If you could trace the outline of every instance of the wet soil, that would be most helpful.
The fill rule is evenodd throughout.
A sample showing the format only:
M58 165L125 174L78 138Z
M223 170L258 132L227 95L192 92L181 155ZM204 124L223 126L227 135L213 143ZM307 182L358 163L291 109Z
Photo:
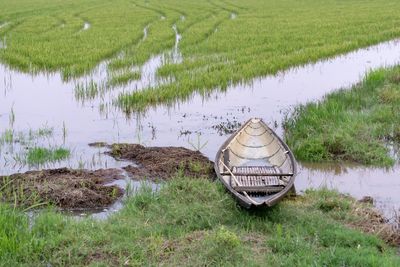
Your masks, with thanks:
M180 175L193 178L202 178L206 179L215 178L215 174L212 161L211 161L200 152L181 147L147 147L137 144L113 144L109 153L112 156L118 159L133 161L137 166L130 165L123 168L136 179L166 180Z
M356 203L352 209L354 214L358 217L363 219L352 222L350 226L361 230L366 233L377 235L381 238L387 243L394 246L400 247L400 230L399 225L400 219L398 222L390 223L382 214L378 209L372 208L370 203L364 203L358 202L358 206Z
M51 204L63 209L87 209L107 206L113 203L123 194L123 190L115 185L105 185L116 180L123 179L122 170L112 169L91 171L83 170L72 170L64 168L50 170L31 171L21 174L14 174L10 176L0 176L0 200L8 202L16 203L21 206L27 207L41 203L46 203Z

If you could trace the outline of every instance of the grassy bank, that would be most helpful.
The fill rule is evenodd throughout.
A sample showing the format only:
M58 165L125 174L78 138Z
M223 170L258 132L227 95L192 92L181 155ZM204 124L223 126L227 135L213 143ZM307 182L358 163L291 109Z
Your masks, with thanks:
M182 63L165 57L164 64L157 72L159 77L170 78L170 83L145 90L121 95L117 102L126 110L139 109L152 104L164 103L188 97L195 91L203 92L217 88L223 89L233 83L276 72L283 69L356 49L400 36L400 15L397 11L400 7L400 2L393 0L342 1L334 0L323 1L309 0L262 1L258 0L244 1L231 0L199 1L157 0L153 1L135 0L90 0L86 1L72 0L65 1L29 0L14 1L0 0L0 39L6 48L0 49L0 61L24 71L61 70L65 79L88 72L104 59L110 59L106 66L110 72L109 87L140 78L138 73L132 70L132 66L142 66L151 56L173 50L176 41L175 30L183 37L177 48L183 57Z
M369 165L388 166L394 164L395 158L390 153L389 145L399 146L400 140L400 67L388 69L382 69L368 74L362 82L354 86L349 90L341 90L330 94L318 103L311 103L298 107L292 115L285 121L286 140L299 160L318 162L325 161L351 161Z
M325 190L308 192L305 196L286 200L270 210L248 211L238 208L230 195L226 193L220 183L199 179L176 178L168 183L157 193L153 193L147 188L126 200L125 207L106 221L96 221L89 219L75 220L50 211L41 213L31 218L15 209L0 204L0 266L30 266L35 265L68 266L143 266L156 265L175 266L179 265L194 266L214 265L235 266L389 266L400 265L400 257L396 255L395 249L387 245L377 236L363 233L354 227L369 222L362 211L368 209L353 200Z

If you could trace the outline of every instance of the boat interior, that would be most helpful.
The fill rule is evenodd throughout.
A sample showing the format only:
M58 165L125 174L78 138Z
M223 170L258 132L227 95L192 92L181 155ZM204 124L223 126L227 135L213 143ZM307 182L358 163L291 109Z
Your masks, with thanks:
M261 201L266 201L274 194L283 190L289 182L293 173L293 163L286 148L282 144L279 138L259 119L252 119L243 126L242 128L223 149L220 156L219 165L222 179L236 191L244 195L249 197L258 204Z

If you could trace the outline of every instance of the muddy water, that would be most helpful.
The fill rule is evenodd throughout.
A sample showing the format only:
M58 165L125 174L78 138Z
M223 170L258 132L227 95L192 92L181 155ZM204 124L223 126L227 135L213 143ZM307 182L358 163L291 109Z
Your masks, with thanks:
M89 147L88 143L99 141L111 143L122 142L139 143L151 146L164 146L168 145L200 148L203 153L212 159L219 147L228 136L219 132L215 126L228 122L242 122L253 116L261 117L282 135L280 124L286 111L297 104L320 99L325 94L339 88L348 86L359 81L368 70L400 63L400 42L392 41L365 49L361 49L345 55L296 68L271 76L255 79L252 84L233 86L224 93L218 92L212 93L206 98L195 94L190 100L171 107L160 106L149 110L144 114L133 114L128 118L117 109L103 107L113 101L120 91L139 90L159 83L155 72L163 63L163 55L152 57L143 67L145 74L142 79L126 87L111 91L93 100L79 101L75 98L74 89L77 81L63 82L59 73L32 75L21 73L0 65L0 132L12 127L16 131L27 133L31 130L39 129L45 125L54 129L53 137L35 141L37 145L52 146L63 146L72 149L72 155L68 160L45 166L46 168L65 166L75 168L84 166L91 169L113 167L124 165L103 154L101 149ZM400 185L400 169L398 165L391 169L372 169L355 166L300 165L301 172L296 182L297 190L303 190L310 187L328 186L358 197L369 195L375 198L376 205L386 211L389 217L392 210L400 207L399 189ZM15 143L9 148L1 146L0 175L40 168L44 166L28 166L15 160L13 155L23 155L25 147L19 143ZM79 79L100 81L107 78L106 64L101 64L90 76ZM176 31L177 40L173 50L178 52L178 44L180 37Z

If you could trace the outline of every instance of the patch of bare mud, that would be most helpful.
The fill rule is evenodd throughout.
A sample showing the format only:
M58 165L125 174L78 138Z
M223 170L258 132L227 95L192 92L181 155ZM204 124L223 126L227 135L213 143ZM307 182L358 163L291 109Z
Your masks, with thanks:
M114 158L133 161L137 166L130 165L124 168L124 169L136 179L165 180L175 177L177 175L181 175L193 178L201 178L210 179L215 178L215 175L213 167L213 162L203 155L198 151L194 151L181 147L147 147L137 144L113 144L109 153Z
M31 171L20 174L14 174L10 176L0 176L0 200L6 202L15 203L20 206L27 207L41 203L46 203L51 204L63 209L87 209L92 208L105 207L113 203L123 194L123 190L115 185L106 186L106 184L116 180L123 179L122 170L112 169L91 171L83 170L72 170L65 168L51 170Z
M388 244L400 247L400 230L398 222L396 223L389 223L387 219L383 216L379 210L372 208L370 205L359 202L355 204L352 210L353 213L360 219L356 221L351 223L351 226L361 230L366 233L374 234L378 236L384 240Z

